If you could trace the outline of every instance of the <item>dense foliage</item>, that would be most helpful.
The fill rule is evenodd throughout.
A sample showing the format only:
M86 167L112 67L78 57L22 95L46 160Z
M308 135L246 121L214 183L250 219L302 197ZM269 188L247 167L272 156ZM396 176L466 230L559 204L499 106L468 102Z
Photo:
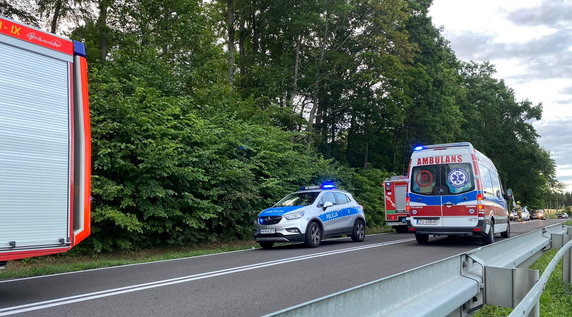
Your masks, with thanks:
M518 199L530 206L543 207L570 197L556 192L555 161L539 146L532 122L541 118L542 106L516 100L514 93L502 80L495 79L493 65L460 62L428 15L431 0L232 0L220 1L178 0L42 0L32 1L0 2L0 14L57 31L87 44L90 71L90 86L93 139L93 234L84 248L100 251L223 239L248 238L255 214L298 186L333 179L342 187L354 193L366 210L370 227L383 224L382 181L390 175L404 174L414 145L462 141L470 141L497 164L504 186L513 188Z

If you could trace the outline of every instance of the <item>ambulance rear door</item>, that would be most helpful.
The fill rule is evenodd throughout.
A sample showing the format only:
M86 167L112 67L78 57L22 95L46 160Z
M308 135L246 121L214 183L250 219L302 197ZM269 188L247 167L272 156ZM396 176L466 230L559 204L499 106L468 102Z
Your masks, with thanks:
M412 225L416 226L447 227L460 227L473 226L477 225L476 200L476 191L470 147L454 147L452 148L435 148L413 153L409 196L411 209ZM471 222L472 217L475 221Z

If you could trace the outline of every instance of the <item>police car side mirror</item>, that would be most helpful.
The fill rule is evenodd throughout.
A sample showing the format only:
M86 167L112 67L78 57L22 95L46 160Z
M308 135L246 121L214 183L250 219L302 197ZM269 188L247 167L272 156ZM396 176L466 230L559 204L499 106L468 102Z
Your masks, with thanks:
M333 202L328 201L324 203L322 207L323 207L323 210L325 210L329 207L330 207L334 205Z

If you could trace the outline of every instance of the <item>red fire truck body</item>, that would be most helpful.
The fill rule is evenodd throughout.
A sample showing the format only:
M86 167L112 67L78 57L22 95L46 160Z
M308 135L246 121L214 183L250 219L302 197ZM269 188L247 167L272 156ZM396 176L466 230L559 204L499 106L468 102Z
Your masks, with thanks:
M394 176L384 182L385 206L385 217L386 225L391 226L398 232L407 232L408 229L406 219L408 215L406 208L406 199L408 179L406 176Z
M29 27L14 21L0 17L0 268L9 260L65 252L90 235L90 209L91 143L87 78L87 67L84 44Z

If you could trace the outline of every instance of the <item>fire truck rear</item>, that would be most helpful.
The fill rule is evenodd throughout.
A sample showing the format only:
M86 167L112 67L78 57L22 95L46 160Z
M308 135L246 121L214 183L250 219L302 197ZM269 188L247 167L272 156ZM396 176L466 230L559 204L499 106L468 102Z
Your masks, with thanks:
M386 225L393 226L396 232L403 233L407 232L408 228L406 220L408 214L406 210L406 199L408 179L406 176L394 176L384 182L385 206L385 217Z
M87 68L84 44L64 38L0 17L0 267L5 267L5 261L64 252L76 245L90 234L90 189L91 149L88 92L87 87Z

